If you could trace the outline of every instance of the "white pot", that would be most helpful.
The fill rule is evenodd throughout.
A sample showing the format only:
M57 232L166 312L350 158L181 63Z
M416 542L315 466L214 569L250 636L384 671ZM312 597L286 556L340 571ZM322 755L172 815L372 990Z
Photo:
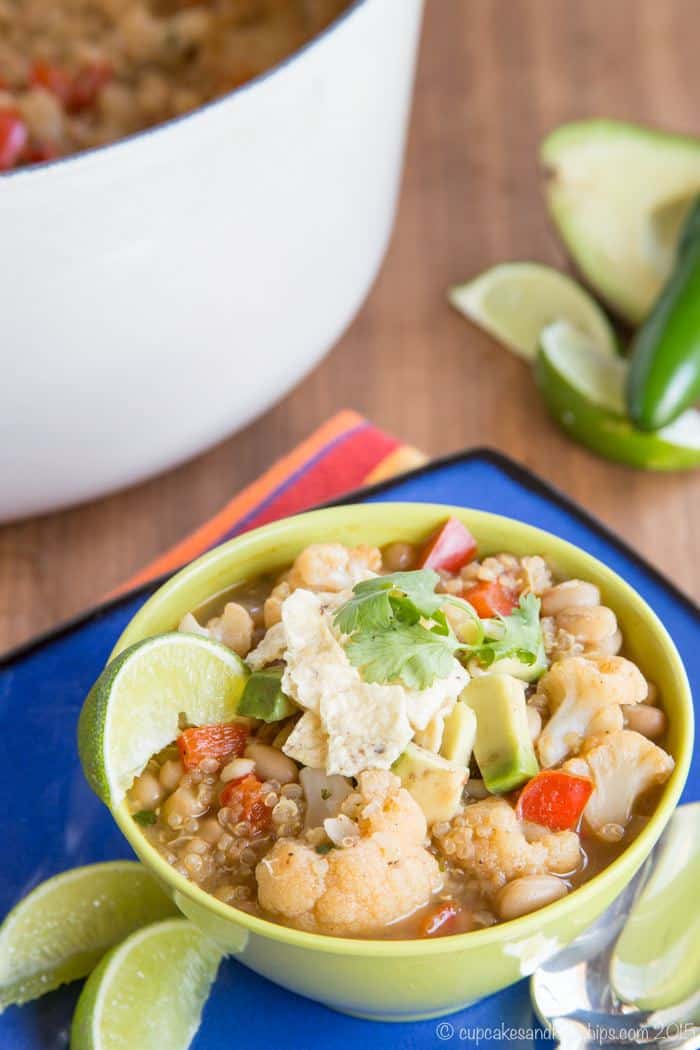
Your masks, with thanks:
M197 112L99 150L0 177L0 520L35 513L90 498L147 477L200 451L261 413L303 376L333 344L358 309L379 267L391 230L400 175L423 0L359 0L338 22L282 65Z

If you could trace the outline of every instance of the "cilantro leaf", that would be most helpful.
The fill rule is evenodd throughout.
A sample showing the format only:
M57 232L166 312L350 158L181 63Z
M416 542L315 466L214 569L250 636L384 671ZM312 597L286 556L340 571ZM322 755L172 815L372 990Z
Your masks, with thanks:
M509 615L482 620L467 600L448 594L436 594L435 590L440 578L438 573L426 569L396 573L363 581L353 587L353 595L335 614L335 624L349 638L345 647L351 663L360 669L365 681L381 683L401 680L408 688L425 689L436 679L449 676L454 667L453 658L459 651L474 656L486 667L503 658L512 657L531 667L543 653L539 599L532 595L521 597L519 606ZM471 615L476 631L468 644L456 637L442 609L446 605L456 606Z
M355 631L379 631L389 628L396 619L416 623L421 616L431 616L444 601L444 596L435 594L435 588L440 579L439 574L431 570L417 570L408 572L399 572L363 581L355 585L352 597L335 613L335 623L344 634L351 634Z
M393 611L389 596L391 589L391 583L385 586L362 589L365 584L374 584L375 580L368 580L355 586L352 597L337 610L333 621L344 634L351 634L358 629L367 630L379 630L390 627L393 618Z
M540 600L533 593L521 597L517 608L508 616L501 616L485 622L486 638L481 645L472 650L482 664L489 666L497 660L508 657L514 657L526 665L535 664L543 643L540 616Z
M385 683L401 679L407 687L420 690L429 687L435 679L448 677L452 670L454 654L461 645L454 636L436 632L417 623L413 624L398 624L386 630L374 633L361 633L351 638L346 647L346 651L352 664L360 669L365 682Z
M416 607L423 616L430 617L443 603L446 596L435 593L435 588L440 581L440 577L438 573L430 569L417 570L395 573L383 578L392 580L394 588L403 592L406 596Z

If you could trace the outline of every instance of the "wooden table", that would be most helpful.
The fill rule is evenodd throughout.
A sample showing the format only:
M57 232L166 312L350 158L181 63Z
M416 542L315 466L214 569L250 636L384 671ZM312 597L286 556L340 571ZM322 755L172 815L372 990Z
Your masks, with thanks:
M501 259L533 258L564 266L564 254L549 226L542 203L535 150L542 135L559 122L589 115L606 115L656 123L700 134L700 64L697 60L700 6L691 0L428 0L405 179L396 229L385 265L364 309L324 363L285 400L248 429L174 472L95 504L0 529L0 650L86 607L217 509L224 500L339 407L351 406L432 455L484 443L508 452L563 489L618 531L696 598L700 596L700 548L696 523L700 515L700 475L654 476L607 464L568 442L544 415L527 369L450 310L445 301L444 288Z

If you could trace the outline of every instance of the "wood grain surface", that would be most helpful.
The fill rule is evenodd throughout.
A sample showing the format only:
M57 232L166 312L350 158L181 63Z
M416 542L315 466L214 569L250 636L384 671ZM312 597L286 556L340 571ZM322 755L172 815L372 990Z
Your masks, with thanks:
M567 441L544 416L527 368L465 322L445 304L444 288L499 260L527 257L566 266L564 254L549 226L542 203L536 153L541 136L561 121L595 115L628 118L700 134L699 3L691 0L428 0L403 189L394 237L378 281L350 330L310 377L255 424L187 465L141 486L90 505L0 529L0 651L86 607L214 512L230 495L337 409L351 406L432 455L484 443L505 451L556 484L608 523L695 597L700 597L700 475L654 476L607 464Z

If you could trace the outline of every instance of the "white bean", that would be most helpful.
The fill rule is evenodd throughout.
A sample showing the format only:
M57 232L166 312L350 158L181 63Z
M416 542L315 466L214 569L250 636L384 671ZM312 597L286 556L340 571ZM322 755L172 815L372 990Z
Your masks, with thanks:
M206 842L213 844L218 842L223 832L223 828L215 817L208 817L200 822L198 833L199 837Z
M179 759L168 759L163 764L160 770L159 777L161 784L166 791L172 792L177 788L184 774L184 767L182 763Z
M183 786L178 788L166 801L162 808L162 815L167 823L173 826L171 818L179 818L182 823L188 818L201 816L208 807L195 796L189 788Z
M565 896L568 891L566 884L561 879L551 875L531 875L517 878L506 884L497 896L497 910L501 920L510 920L529 913Z
M163 789L157 777L149 772L143 772L134 782L129 792L129 799L132 806L137 810L153 810L158 806L163 796Z
M583 643L594 645L614 635L617 630L617 621L614 613L607 607L598 605L593 607L575 607L562 609L556 616L557 626L570 634Z
M659 692L657 686L651 681L647 680L648 691L643 703L648 705L655 706L659 703Z
M563 610L578 607L592 607L600 604L601 597L599 589L595 585L588 582L572 579L563 582L545 590L541 599L541 610L543 616L554 616Z
M246 758L252 759L255 763L257 776L264 781L277 781L280 785L298 780L298 769L294 761L275 748L268 745L253 742L247 745L244 753Z
M627 728L639 733L652 741L662 737L667 727L667 717L662 709L645 704L634 704L630 705L622 705L622 710Z
M234 602L227 603L221 616L208 621L207 627L212 637L220 641L240 656L246 656L251 647L254 628L253 621L248 611L242 606Z

